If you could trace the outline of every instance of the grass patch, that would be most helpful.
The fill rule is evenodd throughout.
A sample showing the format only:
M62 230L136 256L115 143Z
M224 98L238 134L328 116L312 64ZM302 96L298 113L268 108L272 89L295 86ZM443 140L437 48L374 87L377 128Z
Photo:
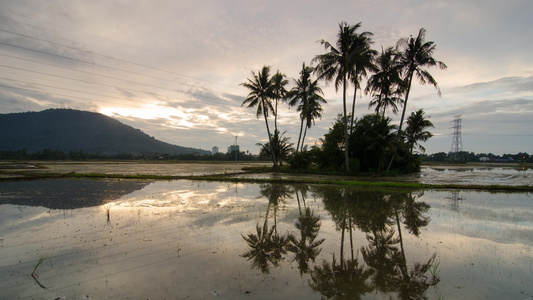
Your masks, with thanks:
M50 179L57 178L84 178L107 179L129 179L152 180L191 180L214 181L228 182L271 183L302 184L320 184L346 186L363 187L395 188L404 189L450 189L473 190L485 190L497 192L503 191L508 192L533 192L533 186L523 185L519 186L495 185L461 184L427 184L412 182L388 181L378 181L379 177L361 176L355 177L353 176L340 179L338 175L328 175L332 177L330 178L311 178L300 178L296 177L290 178L257 178L235 177L231 176L237 174L199 175L178 176L166 175L138 174L117 174L95 173L73 173L26 172L19 174L25 176L16 180ZM248 171L239 174L272 173L272 167L259 167L244 168ZM295 172L289 174L301 174ZM277 173L276 174L282 175L285 173Z

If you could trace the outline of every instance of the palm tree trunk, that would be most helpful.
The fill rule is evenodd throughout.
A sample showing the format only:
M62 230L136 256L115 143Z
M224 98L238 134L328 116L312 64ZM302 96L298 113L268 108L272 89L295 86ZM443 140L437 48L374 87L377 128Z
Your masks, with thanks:
M299 134L298 141L296 149L296 151L297 153L300 145L300 143L303 127L304 119L302 117L301 122L300 130Z
M399 126L397 133L397 140L400 137L403 123L404 118L407 105L407 103L411 87L412 80L414 73L415 72L410 72L409 80L408 84L405 98L403 106L402 114ZM387 168L387 171L389 171L394 160L394 152L393 154Z
M272 157L274 165L274 170L277 170L277 162L276 155L275 155L272 141L272 137L270 133L268 121L265 109L263 113L264 114L265 122L269 139L269 144Z
M356 87L354 89L354 95L352 105L351 122L350 131L350 135L351 135L353 128L354 124L354 120L355 108L356 100L357 84Z
M306 135L307 129L308 129L307 124L305 127L303 136L301 146L301 150L299 151L303 151L304 143Z
M349 160L349 139L348 122L347 118L346 101L346 75L344 75L343 82L343 110L344 116L345 136L345 147L344 151L345 159L345 163L346 173L349 173L350 169Z
M407 105L407 103L411 87L412 80L414 73L415 72L411 72L410 74L409 81L406 93L403 109L401 118L398 130L398 136L401 132L401 131L403 123Z
M277 113L278 103L278 99L275 99L275 107L274 118L275 132L279 131L278 130L277 125Z

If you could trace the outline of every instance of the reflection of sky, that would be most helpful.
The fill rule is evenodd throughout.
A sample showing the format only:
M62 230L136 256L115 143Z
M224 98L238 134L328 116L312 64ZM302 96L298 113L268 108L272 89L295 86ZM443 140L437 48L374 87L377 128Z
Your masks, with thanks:
M319 298L308 286L309 275L300 276L296 263L289 254L279 268L271 268L272 274L264 275L251 267L250 262L239 256L249 250L241 236L254 232L256 225L264 223L268 201L259 196L261 186L253 184L177 181L157 181L107 204L111 220L106 221L106 208L102 206L63 211L34 207L0 205L0 289L8 296L55 298L61 296L77 300L82 294L96 298L159 298L172 297L208 298L215 294L233 299L247 298ZM421 199L432 206L427 215L432 219L418 239L403 230L408 265L426 261L436 251L441 271L440 293L446 299L520 296L519 291L527 291L533 270L532 232L533 208L530 195L477 192L460 192L453 201L450 191L426 191ZM317 239L326 238L315 264L321 264L323 260L331 262L333 255L339 260L340 233L320 200L310 192L305 202L321 220L322 226ZM277 230L281 234L291 233L300 235L294 225L299 215L294 192L276 211ZM27 276L42 255L51 258L38 268L39 279L50 289L40 290ZM363 232L353 231L355 254L362 258L356 250L368 244ZM345 256L349 255L349 234L345 234ZM389 298L380 294L371 294L364 299ZM274 225L274 210L270 210L268 225ZM428 290L429 298L436 298L434 290Z
M429 184L434 183L438 184L447 183L469 184L490 185L494 184L501 185L533 185L533 169L517 167L518 168L502 167L487 168L481 167L447 167L441 168L423 167L421 173L420 182Z

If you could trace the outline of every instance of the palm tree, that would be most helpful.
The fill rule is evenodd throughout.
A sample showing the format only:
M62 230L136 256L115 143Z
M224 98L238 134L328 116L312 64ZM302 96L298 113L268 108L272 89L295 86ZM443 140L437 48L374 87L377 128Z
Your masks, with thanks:
M403 52L400 53L400 65L402 66L405 75L404 80L406 89L403 109L398 131L401 132L403 122L413 78L416 75L422 85L428 83L435 87L440 95L440 90L436 81L432 76L425 68L436 66L443 70L447 68L446 64L440 61L435 60L432 55L436 49L435 43L431 41L425 43L425 29L421 28L417 37L402 38L397 43L397 48L404 48Z
M306 126L304 132L301 142L301 152L304 148L304 143L307 130L311 128L311 126L315 124L315 118L321 118L323 109L322 108L321 103L327 103L326 100L319 94L322 94L322 90L318 86L318 81L316 80L311 83L309 90L308 105L306 109L302 111L304 117L306 122Z
M318 80L312 81L311 78L311 73L314 71L312 67L307 66L303 63L299 79L295 80L296 86L292 88L288 95L290 99L289 102L289 106L297 106L297 109L300 113L301 122L300 129L296 151L303 148L305 138L305 134L302 140L302 136L304 121L307 120L306 126L306 130L312 125L309 123L314 123L314 118L321 117L322 109L320 103L327 103L325 99L322 97L323 93L322 89L318 85Z
M339 23L339 31L337 35L337 40L334 45L322 39L320 42L328 52L323 54L318 55L313 58L313 62L318 62L315 71L318 75L319 79L322 79L328 82L334 81L336 92L342 85L343 103L343 119L345 132L344 145L345 166L346 172L350 172L348 147L349 145L348 138L349 134L348 121L348 115L346 105L346 92L349 81L350 72L353 68L352 53L352 46L355 32L359 27L361 23L351 26L344 22Z
M431 121L425 118L423 109L419 110L411 113L406 122L407 126L405 132L407 138L407 142L410 148L411 154L415 145L423 152L425 152L425 148L419 144L419 141L425 142L434 135L430 132L425 129L430 127L434 127Z
M443 70L447 68L446 64L440 61L435 60L432 55L436 49L435 43L431 41L425 43L425 29L421 28L417 37L402 38L397 43L397 48L405 48L400 54L400 64L402 67L404 74L405 100L404 98L402 114L398 130L398 136L400 136L405 115L406 107L412 84L413 77L416 76L421 84L429 83L435 87L440 95L440 90L436 81L432 76L425 68L436 66ZM389 170L395 157L393 156L390 161L387 170Z
M354 93L352 105L350 129L351 131L353 128L357 90L361 88L360 83L363 78L367 76L367 71L377 71L376 67L374 64L374 59L378 52L370 48L373 43L371 36L374 35L370 32L363 32L359 34L354 34L351 47L350 58L352 64L352 68L349 72L349 78L354 86ZM361 22L355 25L357 29L361 26Z
M274 110L274 116L275 132L278 128L277 127L278 105L278 101L285 101L287 98L287 92L288 92L285 87L289 82L286 78L286 76L278 71L272 76L272 80L274 87L274 99L275 103Z
M250 90L248 95L241 105L242 106L246 104L248 108L257 106L256 116L258 117L262 114L264 118L271 149L270 151L274 165L274 170L277 170L277 159L272 148L272 137L268 122L268 115L270 111L276 114L274 107L272 105L272 99L276 99L276 88L273 80L270 76L270 66L264 66L257 74L252 71L252 79L248 78L248 81L240 84Z
M382 53L376 58L376 71L369 79L365 91L366 93L370 93L373 98L369 103L369 108L376 105L375 112L378 113L381 111L381 115L385 117L385 111L388 106L392 107L392 111L395 115L398 110L397 104L400 104L404 101L398 96L401 94L402 90L401 65L399 63L399 55L393 47L390 47L385 50L382 49Z
M274 134L271 138L272 144L268 143L264 144L260 143L255 144L261 148L260 152L260 156L268 157L274 155L278 161L281 167L282 160L287 158L287 157L292 150L293 143L289 143L290 137L284 137L285 132L281 133L276 129ZM272 155L271 151L275 151Z

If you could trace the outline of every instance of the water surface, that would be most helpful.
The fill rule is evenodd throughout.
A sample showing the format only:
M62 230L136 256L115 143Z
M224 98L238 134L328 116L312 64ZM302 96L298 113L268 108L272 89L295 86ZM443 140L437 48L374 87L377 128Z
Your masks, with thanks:
M64 180L1 182L0 190L0 299L26 298L105 299L210 299L217 296L226 299L377 299L419 297L433 299L533 299L533 204L531 195L522 193L495 193L468 191L408 191L349 189L324 186L226 183L189 181Z

